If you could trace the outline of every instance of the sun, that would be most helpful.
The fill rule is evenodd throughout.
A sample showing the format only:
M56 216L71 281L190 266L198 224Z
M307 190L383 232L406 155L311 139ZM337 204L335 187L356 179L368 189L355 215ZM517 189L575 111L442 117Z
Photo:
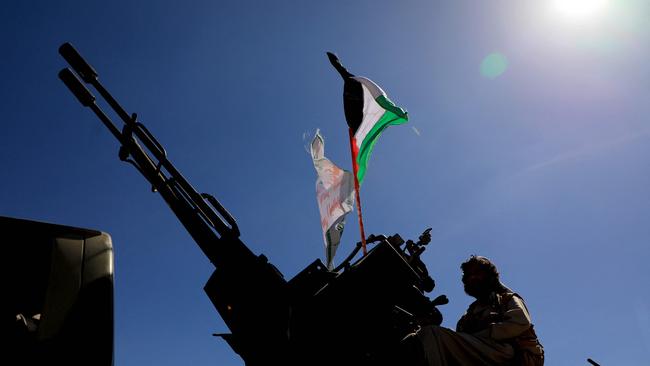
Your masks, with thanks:
M604 12L609 2L608 0L552 0L554 10L561 15L567 18L579 20L593 19Z

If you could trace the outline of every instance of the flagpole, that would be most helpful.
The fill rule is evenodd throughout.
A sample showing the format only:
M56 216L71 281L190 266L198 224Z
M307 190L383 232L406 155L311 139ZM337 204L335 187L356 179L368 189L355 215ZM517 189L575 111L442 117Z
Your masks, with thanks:
M360 191L359 183L357 174L358 172L358 167L354 150L354 134L351 128L349 128L350 145L352 160L354 181L355 185L355 194L357 206L358 217L361 240L363 253L364 257L367 253L365 235L362 216L362 210L359 191Z

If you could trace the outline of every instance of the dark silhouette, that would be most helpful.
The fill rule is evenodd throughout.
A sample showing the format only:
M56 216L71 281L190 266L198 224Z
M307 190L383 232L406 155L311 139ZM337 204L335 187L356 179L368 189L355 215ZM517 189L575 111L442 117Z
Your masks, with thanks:
M421 353L424 364L434 366L453 365L543 365L544 359L543 349L535 334L529 313L521 297L501 283L496 266L487 258L479 256L472 256L460 266L463 272L462 280L466 294L476 298L458 322L456 331L435 325L423 325L418 332L410 335L410 342L417 344L416 351Z
M425 294L433 290L435 283L426 267L419 258L430 240L429 228L422 234L417 242L403 240L398 236L371 235L365 242L374 246L364 257L353 261L354 255L349 256L335 271L329 271L318 258L289 281L264 255L256 255L242 242L236 220L212 195L197 192L171 162L163 146L138 119L136 113L128 113L99 81L97 71L67 42L58 50L73 70L66 68L60 71L59 77L82 104L93 112L119 142L119 158L135 167L167 204L216 269L203 288L231 333L214 333L227 342L233 350L241 356L247 366L276 365L302 365L321 366L337 364L363 366L406 364L399 359L400 341L415 330L419 319L426 319L431 324L441 324L442 318L436 306L446 303L446 297L440 295L433 301ZM361 112L360 85L349 73L341 72L349 89L344 97L348 122L361 123L357 118ZM99 105L93 92L106 103L122 123L115 124ZM269 238L270 243L281 238Z

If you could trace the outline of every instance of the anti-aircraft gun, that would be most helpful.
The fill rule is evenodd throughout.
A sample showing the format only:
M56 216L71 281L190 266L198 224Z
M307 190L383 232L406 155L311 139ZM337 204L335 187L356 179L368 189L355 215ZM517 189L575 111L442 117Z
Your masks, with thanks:
M442 318L435 306L447 302L443 295L432 301L424 294L433 290L435 284L420 257L430 239L429 229L424 232L417 242L404 240L398 236L371 235L366 241L373 246L364 257L354 260L360 245L332 272L319 260L314 261L288 282L279 270L262 255L256 255L239 239L240 231L234 218L214 196L196 191L168 159L164 147L138 119L136 113L128 114L99 81L97 71L67 42L60 47L59 52L71 67L60 70L59 77L83 105L91 109L119 142L119 158L135 167L161 196L216 269L203 288L231 333L219 334L248 365L329 365L333 364L376 365L404 363L400 358L401 339L416 328L421 320L440 325ZM123 123L120 129L97 104L96 98L85 85L89 85L102 97ZM323 350L334 339L336 344Z

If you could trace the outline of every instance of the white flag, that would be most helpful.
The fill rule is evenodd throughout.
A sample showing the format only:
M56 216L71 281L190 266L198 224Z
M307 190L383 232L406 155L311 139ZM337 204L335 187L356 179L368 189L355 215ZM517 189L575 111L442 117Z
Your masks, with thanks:
M351 172L339 168L324 156L324 141L318 129L311 144L311 153L313 162L318 176L316 184L317 199L321 218L321 223L325 245L327 266L329 270L333 269L333 258L340 242L344 227L346 214L353 210L354 200L354 185L353 176Z

